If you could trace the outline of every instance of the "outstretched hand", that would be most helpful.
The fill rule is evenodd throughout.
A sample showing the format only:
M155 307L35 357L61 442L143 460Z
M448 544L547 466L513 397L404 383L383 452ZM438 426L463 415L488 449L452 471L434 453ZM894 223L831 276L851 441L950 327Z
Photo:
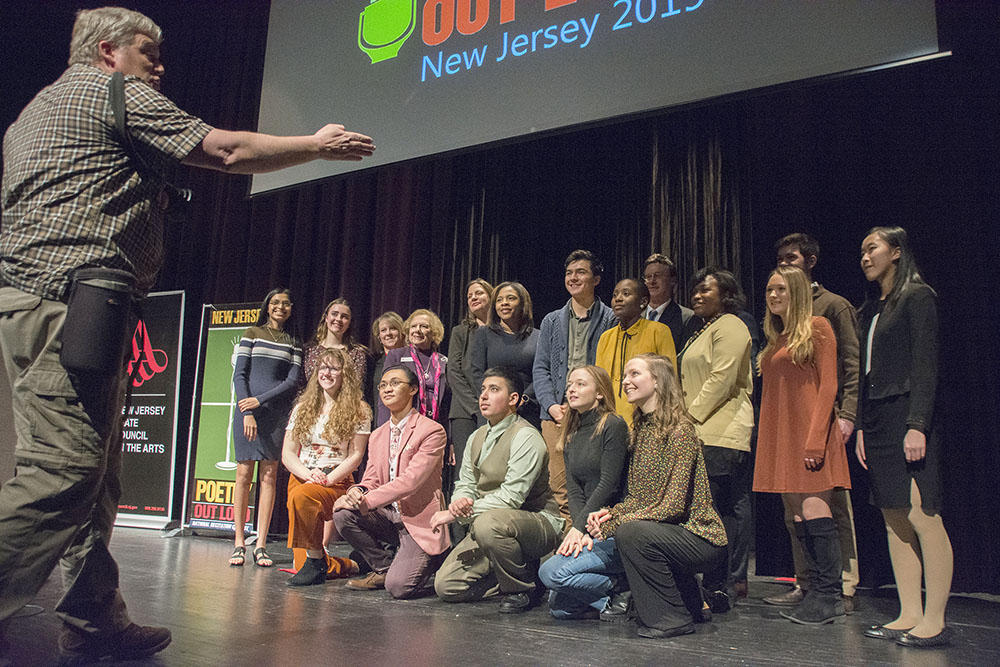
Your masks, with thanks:
M371 156L376 148L371 137L358 133L345 130L344 126L339 124L327 124L315 133L314 137L318 142L321 159L332 160L359 161L365 157Z

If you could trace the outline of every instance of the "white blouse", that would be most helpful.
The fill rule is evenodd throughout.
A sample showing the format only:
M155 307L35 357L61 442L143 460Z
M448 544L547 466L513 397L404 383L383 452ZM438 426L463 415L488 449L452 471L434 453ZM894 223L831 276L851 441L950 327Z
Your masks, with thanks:
M337 444L337 449L322 436L328 420L328 414L320 414L309 434L310 443L302 443L299 452L299 460L309 469L320 469L337 466L345 460L349 449L349 439ZM362 421L357 428L354 435L369 435L371 430L368 421ZM290 415L286 431L293 431L298 408L297 404Z

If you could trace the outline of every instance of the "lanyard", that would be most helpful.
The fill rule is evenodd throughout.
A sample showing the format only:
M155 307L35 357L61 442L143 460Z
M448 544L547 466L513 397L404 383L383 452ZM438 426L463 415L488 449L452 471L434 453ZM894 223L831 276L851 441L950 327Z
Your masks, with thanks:
M627 353L628 344L634 336L638 334L638 330L635 334L629 334L627 330L622 328L623 336L620 340L619 353L619 360L613 360L612 369L613 372L616 361L620 361L620 371L618 391L619 398L623 393L624 370L624 366L628 360Z
M440 355L433 351L430 356L431 369L434 371L434 380L433 393L431 397L430 415L427 415L424 381L424 369L420 361L415 347L411 344L409 347L410 352L418 373L418 393L420 405L420 412L425 415L436 421L438 416L438 399L440 387L440 379L442 372L440 361Z

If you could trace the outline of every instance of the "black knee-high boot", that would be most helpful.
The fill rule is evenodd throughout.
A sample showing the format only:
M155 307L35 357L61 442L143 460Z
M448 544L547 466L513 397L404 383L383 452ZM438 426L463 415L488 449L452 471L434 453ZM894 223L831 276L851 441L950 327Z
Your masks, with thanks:
M796 524L796 532L810 560L810 587L803 602L790 612L783 612L781 615L799 624L818 625L831 622L845 613L841 595L842 585L842 572L839 539L835 523L832 518L821 518L806 521Z

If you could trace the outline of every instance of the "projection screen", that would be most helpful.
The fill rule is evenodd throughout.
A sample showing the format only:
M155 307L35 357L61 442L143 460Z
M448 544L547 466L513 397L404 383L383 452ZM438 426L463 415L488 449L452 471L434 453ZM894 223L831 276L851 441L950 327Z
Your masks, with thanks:
M371 0L271 0L258 130L276 134L304 134L332 121L373 136L378 147L375 156L359 163L319 162L253 178L251 195L352 171L564 128L609 120L752 89L876 66L935 53L938 49L934 0Z

